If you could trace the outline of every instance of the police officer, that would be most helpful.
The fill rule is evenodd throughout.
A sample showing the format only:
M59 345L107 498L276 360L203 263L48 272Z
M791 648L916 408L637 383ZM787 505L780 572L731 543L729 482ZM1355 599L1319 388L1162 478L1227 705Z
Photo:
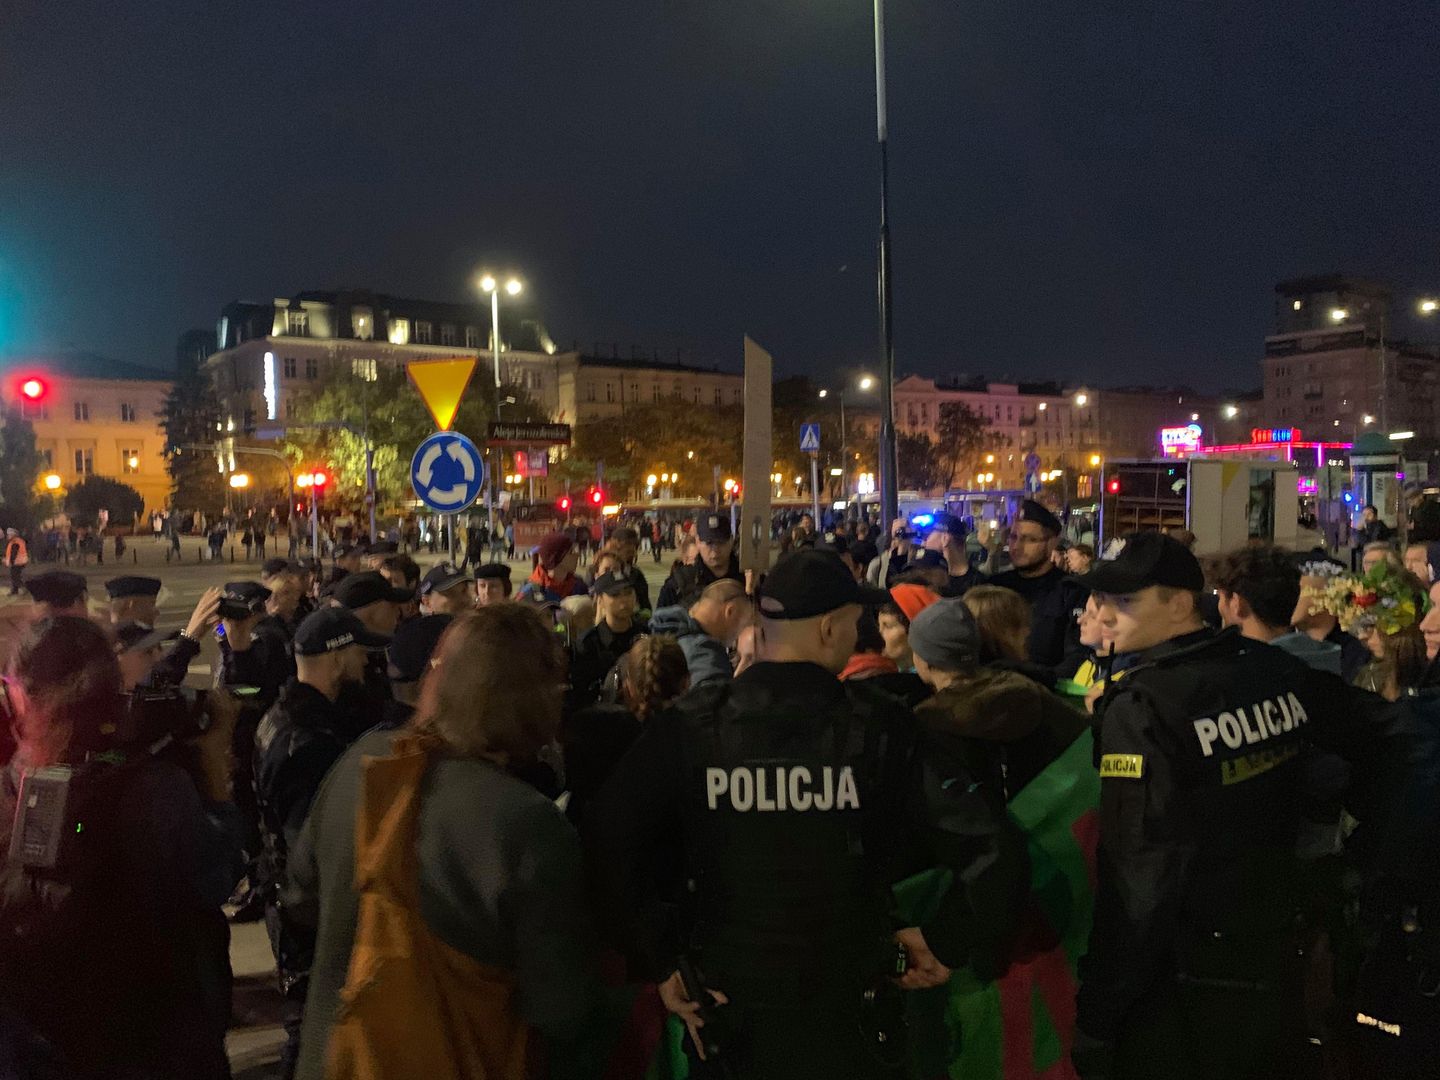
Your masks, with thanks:
M337 543L334 548L333 557L334 563L329 577L325 580L322 592L333 591L334 587L349 574L360 572L365 548L357 543Z
M64 615L88 617L88 586L85 578L77 573L61 570L51 570L32 577L25 582L25 587L40 607L39 617L50 617Z
M1011 569L990 578L991 584L1011 589L1026 599L1031 607L1031 631L1028 641L1028 658L1033 662L1052 669L1060 666L1068 655L1080 653L1078 618L1087 600L1087 592L1054 563L1054 557L1061 532L1060 522L1046 507L1032 500L1024 500L1010 525L1008 544Z
M1296 854L1306 796L1305 752L1310 743L1346 756L1382 792L1410 792L1422 806L1434 807L1434 792L1407 770L1421 746L1403 714L1268 645L1204 627L1197 603L1205 581L1198 561L1180 542L1158 533L1132 534L1118 559L1097 564L1081 581L1095 592L1100 619L1119 653L1138 655L1123 681L1111 684L1096 707L1101 798L1097 898L1089 949L1081 964L1074 1060L1081 1077L1248 1078L1311 1075L1302 1010L1302 962L1297 919L1305 877ZM1401 819L1378 812L1374 826L1382 831ZM1396 804L1370 800L1377 812Z
M596 605L596 624L580 637L575 647L570 668L570 691L567 697L567 709L571 712L594 704L600 695L601 684L619 659L647 629L645 622L636 618L638 600L629 577L622 569L605 573L598 577L590 590Z
M923 546L925 551L937 554L945 562L946 580L939 589L942 596L949 598L961 596L972 587L985 582L985 578L971 564L966 544L967 528L961 519L949 513L942 513L936 516L933 529L926 537ZM920 559L917 564L925 562Z
M657 601L657 608L679 605L687 607L694 602L709 584L724 577L743 582L728 516L717 513L703 515L696 521L696 531L699 542L699 555L694 564L677 566L662 586Z
M916 866L902 866L901 852L933 865L936 833L956 880L934 921L901 930L903 986L940 985L952 965L986 962L984 936L992 920L975 913L983 895L1016 905L1024 876L997 854L1002 824L970 783L926 785L918 762L914 719L896 699L836 677L854 651L861 605L879 603L885 592L859 584L833 553L805 549L780 560L760 588L764 654L734 680L702 686L650 722L603 789L586 818L588 837L626 948L646 975L660 981L664 999L719 1056L724 1075L752 1078L887 1077L895 1074L901 1027L886 1022L878 1007L891 999L897 955L887 887ZM693 925L679 935L649 884L653 867L686 863L694 904ZM695 963L705 991L692 981L689 993L680 957ZM937 819L923 801L927 790L946 805ZM719 1005L709 1020L700 1013L704 993Z
M109 602L109 614L111 623L115 625L125 622L136 622L152 628L156 625L158 615L157 598L163 583L157 578L134 575L127 575L110 579L105 584Z
M413 597L413 591L394 587L378 572L362 571L345 576L335 588L332 597L335 603L350 610L371 633L388 641L399 623L400 605ZM371 652L365 661L361 685L347 687L340 703L348 716L352 738L381 721L387 702L392 698L384 653Z
M353 739L350 721L339 704L342 688L363 681L369 649L382 648L391 639L368 630L354 613L339 607L326 607L308 616L297 629L294 641L296 674L261 720L255 742L254 773L266 853L261 869L266 922L284 993L293 1003L302 1001L312 941L289 924L277 903L279 887L284 883L286 861L326 772ZM300 1025L298 1008L284 1022L290 1038L281 1061L283 1074L292 1076Z
M470 610L475 606L475 575L469 571L460 569L450 562L444 561L437 564L426 573L420 582L419 591L423 609L429 614L443 614L458 615Z
M402 623L386 650L388 661L387 671L390 681L393 698L386 704L381 725L388 728L399 728L408 723L418 705L421 682L431 667L431 660L441 637L455 618L449 614L421 615Z
M489 563L475 568L475 607L482 607L508 600L512 596L511 568L504 563Z

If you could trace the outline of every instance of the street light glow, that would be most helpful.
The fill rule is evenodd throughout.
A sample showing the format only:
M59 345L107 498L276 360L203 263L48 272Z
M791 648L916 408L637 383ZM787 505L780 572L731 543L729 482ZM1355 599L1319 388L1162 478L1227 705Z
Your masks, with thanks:
M1432 298L1426 298L1419 302L1418 309L1421 314L1427 315L1435 313L1440 307L1440 302Z
M126 462L131 469L137 469L139 465L139 456L131 455Z
M62 481L61 477L57 474L52 472L44 477L44 485L49 490L54 491L60 488Z
M1238 406L1232 404L1224 406L1223 414L1226 419L1233 419L1237 416L1239 411Z
M1365 414L1362 418L1363 425L1369 425L1375 422L1375 417L1370 414Z
M1042 412L1048 410L1048 403L1041 401L1037 406L1037 410Z
M516 278L511 278L506 282L505 289L506 293L512 297L520 294L523 288L522 283Z
M1388 434L1388 438L1393 441L1402 441L1414 438L1415 434L1413 431L1401 431Z
M250 483L250 478L248 474L242 473L233 473L229 479L229 486L236 489L240 489L248 487Z
M860 390L867 391L871 389L875 384L875 380L869 376L864 376L859 381L858 385Z
M1337 323L1345 321L1348 317L1349 313L1347 309L1337 307L1330 309L1329 314L1331 321Z
M828 397L829 390L821 388L818 392L818 397L822 399Z
M652 473L646 477L646 482L648 487L654 487L658 481L657 475Z
M494 291L498 285L493 275L485 274L479 279L479 286L482 291L488 294Z
M1089 460L1091 467L1099 467L1103 458L1097 453L1091 455Z
M1075 405L1081 407L1085 406L1088 402L1088 395L1084 393L1078 393L1075 397Z

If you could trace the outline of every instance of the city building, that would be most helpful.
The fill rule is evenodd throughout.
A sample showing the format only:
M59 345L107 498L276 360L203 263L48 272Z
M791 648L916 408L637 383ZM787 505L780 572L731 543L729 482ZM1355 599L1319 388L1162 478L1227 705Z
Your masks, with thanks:
M379 370L421 360L481 357L472 391L494 387L490 306L481 302L458 304L398 298L363 290L302 292L268 302L232 302L223 309L217 327L218 349L205 363L228 420L238 421L248 409L261 425L267 422L280 426L297 412L297 405L336 378L376 379ZM574 414L560 405L561 372L575 363L575 354L560 354L538 321L511 313L518 301L501 303L501 381L523 390L558 422L570 422Z
M559 407L561 412L581 422L622 416L627 405L649 405L675 401L708 406L727 406L743 404L743 378L741 374L636 356L629 359L570 354L560 376Z
M1314 440L1352 442L1367 431L1392 432L1413 431L1419 439L1440 439L1440 349L1396 339L1390 334L1391 294L1382 284L1338 276L1302 278L1276 285L1275 333L1266 338L1263 364L1264 426L1299 429Z
M960 378L936 380L912 375L898 381L895 388L896 427L900 432L923 432L937 438L942 408L949 403L960 403L987 420L1000 445L994 452L993 487L1018 489L1024 483L1029 455L1039 458L1038 473L1060 472L1077 478L1071 490L1087 496L1096 459L1157 457L1162 453L1161 430L1200 428L1199 439L1206 442L1236 442L1253 412L1248 403L1196 394L1184 388L1125 387L1105 390L1086 386L1064 387L1056 383L1002 383ZM974 487L970 477L954 477L952 486Z
M90 476L111 477L134 488L143 496L147 511L166 507L172 488L164 457L165 435L161 422L165 400L173 382L169 373L91 354L60 354L23 357L7 364L7 376L0 384L0 397L6 409L16 409L32 424L41 461L40 484L59 494Z

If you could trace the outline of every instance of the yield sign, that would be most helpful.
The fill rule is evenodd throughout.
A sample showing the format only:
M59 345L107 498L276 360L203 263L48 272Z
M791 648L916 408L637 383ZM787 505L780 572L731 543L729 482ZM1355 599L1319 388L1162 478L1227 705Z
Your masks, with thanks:
M470 358L417 361L407 364L407 370L439 430L448 430L451 426L460 401L477 365L477 358Z

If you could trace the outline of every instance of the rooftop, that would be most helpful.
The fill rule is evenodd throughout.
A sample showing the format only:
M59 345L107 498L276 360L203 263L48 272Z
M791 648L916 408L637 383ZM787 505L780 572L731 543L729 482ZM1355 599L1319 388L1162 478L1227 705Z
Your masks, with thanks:
M13 362L12 369L18 371L30 366L58 375L65 375L75 378L156 382L174 382L175 372L111 358L88 352L69 351L29 357Z
M683 372L688 373L732 375L739 377L738 373L725 371L715 366L705 367L674 362L670 362L644 357L632 357L628 358L596 356L583 354L578 357L579 365L587 367L603 367L636 370Z

